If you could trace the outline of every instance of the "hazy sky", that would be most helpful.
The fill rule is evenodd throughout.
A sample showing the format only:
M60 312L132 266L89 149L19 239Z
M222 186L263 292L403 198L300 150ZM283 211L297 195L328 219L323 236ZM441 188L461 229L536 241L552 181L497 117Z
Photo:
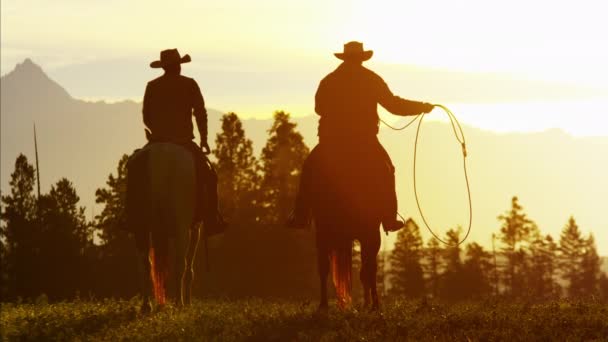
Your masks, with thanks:
M560 1L523 0L503 1L472 0L454 1L334 1L316 0L298 1L278 0L160 1L2 0L1 5L1 73L5 74L26 57L31 57L75 97L94 99L141 99L145 82L159 74L147 66L162 49L175 47L192 55L193 60L183 71L198 80L210 107L236 112L245 117L268 117L275 109L285 109L297 115L313 113L313 95L319 80L338 64L332 53L341 50L343 42L359 40L376 53L368 66L381 73L395 93L407 98L453 104L522 103L553 104L547 114L525 122L502 122L503 111L492 115L468 112L461 115L471 124L496 130L526 130L559 127L579 135L608 135L608 131L597 128L608 109L608 45L606 41L608 4L602 0ZM567 100L571 109L582 100L586 124L570 127L570 111L554 104Z

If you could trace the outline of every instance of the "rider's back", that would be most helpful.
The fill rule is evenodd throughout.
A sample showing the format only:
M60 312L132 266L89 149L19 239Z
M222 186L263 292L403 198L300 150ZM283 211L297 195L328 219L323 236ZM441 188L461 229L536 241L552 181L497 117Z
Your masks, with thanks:
M185 142L193 139L193 127L192 120L193 108L204 107L204 103L197 84L193 79L180 75L170 75L166 74L149 82L147 86L143 104L144 121L155 137L156 138L165 141Z
M349 140L370 137L374 137L378 132L378 119L377 106L381 90L386 86L381 78L370 70L360 65L343 63L336 70L325 77L320 84L315 99L315 110L320 115L319 126L319 140Z

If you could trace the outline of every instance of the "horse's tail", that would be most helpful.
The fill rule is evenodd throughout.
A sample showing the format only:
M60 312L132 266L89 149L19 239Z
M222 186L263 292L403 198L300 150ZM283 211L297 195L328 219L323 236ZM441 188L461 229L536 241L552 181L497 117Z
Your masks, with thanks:
M168 252L167 248L163 248L153 241L151 242L149 252L150 270L154 295L156 300L159 305L164 305L166 302L166 289L169 272L169 267Z
M351 293L352 279L352 248L351 244L346 244L346 245L338 247L332 250L330 254L330 258L332 270L332 276L338 302L338 306L343 309L349 306L352 301Z

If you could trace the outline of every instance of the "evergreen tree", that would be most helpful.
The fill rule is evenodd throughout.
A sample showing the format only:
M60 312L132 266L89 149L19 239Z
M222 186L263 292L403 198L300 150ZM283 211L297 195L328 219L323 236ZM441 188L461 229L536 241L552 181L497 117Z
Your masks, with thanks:
M498 270L497 252L496 251L495 244L496 234L492 232L492 267L491 278L493 290L493 294L495 295L499 295L500 293L500 278Z
M567 280L568 284L567 292L570 297L579 297L584 294L581 292L582 288L582 282L581 267L585 250L585 243L578 226L574 218L571 216L567 224L563 229L560 236L559 247L560 252L559 263L563 278Z
M222 120L222 131L218 136L215 152L220 185L219 195L223 203L235 191L249 191L250 195L241 197L233 202L236 208L228 230L223 234L208 241L212 275L203 277L195 276L194 292L206 295L211 293L239 295L266 295L273 296L310 294L318 285L315 263L311 263L315 256L314 239L311 234L298 234L277 225L283 223L292 208L302 165L309 151L288 114L278 111L274 115L274 121L258 164L251 155L251 147L235 114L227 114ZM199 263L205 256L199 254L198 272L200 275L206 261ZM205 253L205 248L198 248L201 254ZM231 179L237 179L237 183L232 183Z
M85 218L85 208L78 206L79 198L71 182L64 178L51 187L50 193L40 198L39 221L41 228L41 238L43 242L40 246L40 257L44 266L40 271L40 276L43 281L43 289L50 299L66 299L73 298L76 294L89 290L89 283L87 275L89 268L87 254L93 243L91 229Z
M426 275L427 283L428 283L430 292L433 297L437 297L439 293L439 289L440 275L442 271L442 259L441 261L442 250L437 239L433 238L428 241L427 246L424 252L425 258L424 268Z
M386 257L385 252L381 251L377 259L377 272L376 276L377 292L379 296L385 296L387 288L387 279L386 264Z
M402 295L409 297L418 297L423 295L425 287L422 268L421 261L423 254L422 248L423 244L418 225L410 218L406 222L405 227L400 230L397 236L397 240L389 259L391 267L389 273L391 286L390 290L391 294Z
M442 251L442 258L445 267L440 279L439 293L442 298L449 300L458 300L464 298L466 295L466 290L467 282L464 278L463 265L461 255L461 249L459 244L460 240L460 235L462 231L461 226L456 229L451 229L446 232L446 242L449 244Z
M261 168L263 176L261 184L262 200L261 206L263 210L261 220L266 223L281 223L285 221L292 208L298 185L299 177L303 163L309 152L308 147L304 144L302 135L296 131L296 124L290 121L290 115L282 111L276 111L274 115L274 121L272 126L269 130L269 137L261 155Z
M467 245L466 254L466 259L463 268L463 279L466 283L464 294L466 298L482 297L492 294L491 275L493 267L492 261L492 255L484 250L482 246L476 243L471 243Z
M600 298L604 303L608 303L608 274L604 273L603 271L600 275L598 283L599 292L600 294Z
M532 220L528 219L527 215L523 212L523 208L519 203L517 197L513 197L511 202L512 206L510 210L498 217L502 224L499 237L504 246L500 251L505 260L504 271L505 286L508 295L516 297L525 295L527 293L526 288L526 277L528 273L528 267L527 263L529 242L533 232L537 230L536 225Z
M559 285L556 281L555 276L557 264L557 252L558 248L552 237L548 235L544 237L538 232L534 238L530 246L530 271L528 277L528 287L529 293L533 298L542 299L549 299L559 297L560 291Z
M125 212L127 169L127 163L129 158L125 153L118 162L116 175L110 174L106 183L107 187L96 189L96 203L103 206L101 213L95 216L95 221L94 225L102 244L98 247L99 269L97 273L96 292L106 296L116 296L127 297L136 294L138 290L137 286L138 282L137 275L136 252L135 243L124 228L126 224Z
M0 298L9 298L9 290L8 286L9 278L9 272L10 266L7 260L7 249L6 242L4 237L4 233L6 228L0 220ZM0 217L4 217L4 209L3 202L0 201Z
M252 140L246 138L241 121L235 113L223 114L221 119L222 129L217 135L215 141L216 145L213 154L216 159L215 165L218 176L218 187L219 199L223 213L231 223L235 223L235 218L243 222L250 221L255 216L256 200L256 192L259 182L257 161L253 154Z
M596 296L599 292L599 284L601 272L600 269L601 265L601 261L596 249L594 237L591 233L588 238L584 240L584 251L582 257L580 268L581 273L580 282L580 291L583 296Z
M38 293L39 287L38 271L40 267L39 261L40 227L36 222L37 202L33 192L36 179L34 168L23 154L19 154L15 162L15 168L10 181L10 195L2 196L3 210L1 219L4 223L1 227L1 239L5 241L3 256L5 267L2 272L7 281L6 290L7 298L23 297L27 298L32 297Z
M103 246L104 256L111 256L123 249L125 241L128 240L127 235L124 229L126 224L125 211L127 170L126 168L129 157L125 153L118 162L116 177L114 174L110 174L106 183L107 187L97 189L95 195L97 204L103 205L102 212L95 217L95 226L98 230L101 241Z

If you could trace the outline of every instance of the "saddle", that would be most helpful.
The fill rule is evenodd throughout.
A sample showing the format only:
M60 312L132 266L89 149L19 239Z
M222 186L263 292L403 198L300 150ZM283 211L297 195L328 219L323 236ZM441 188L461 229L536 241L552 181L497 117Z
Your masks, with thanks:
M148 183L149 176L148 164L148 151L145 147L134 151L127 163L127 183L125 209L126 219L124 229L136 234L148 231L150 226L148 220L147 210L151 207L149 202ZM195 203L194 222L199 222L205 220L209 223L218 221L217 217L210 217L214 214L219 215L213 203L217 203L216 187L217 183L217 175L211 163L205 154L193 142L177 144L191 152L195 168L196 186ZM205 235L209 236L221 233L225 230L224 226L216 224L206 224ZM161 141L150 141L147 146Z

